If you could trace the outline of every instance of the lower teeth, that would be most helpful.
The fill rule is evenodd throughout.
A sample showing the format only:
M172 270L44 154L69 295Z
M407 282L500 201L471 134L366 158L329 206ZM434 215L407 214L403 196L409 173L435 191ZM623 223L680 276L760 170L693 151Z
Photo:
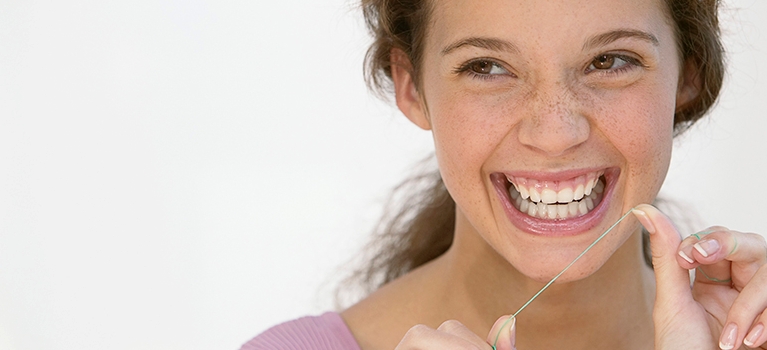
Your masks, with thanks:
M549 204L538 202L533 202L528 199L523 199L515 188L512 185L509 190L510 196L515 205L518 210L532 217L547 219L564 219L577 217L585 215L592 210L601 200L601 191L592 191L592 193L578 201L574 201L569 203ZM598 183L603 186L602 179Z

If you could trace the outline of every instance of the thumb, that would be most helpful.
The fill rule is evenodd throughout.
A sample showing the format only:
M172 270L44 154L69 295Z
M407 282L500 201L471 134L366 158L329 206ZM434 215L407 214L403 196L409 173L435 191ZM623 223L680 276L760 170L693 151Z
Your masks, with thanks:
M488 344L493 345L495 350L516 350L515 343L515 328L516 320L513 316L507 315L499 318L492 327L487 337Z
M682 239L670 219L653 206L642 204L634 208L633 213L650 234L650 243L652 254L652 262L656 278L656 305L666 305L671 307L686 299L692 299L690 288L690 279L688 271L680 266L677 259L677 251Z

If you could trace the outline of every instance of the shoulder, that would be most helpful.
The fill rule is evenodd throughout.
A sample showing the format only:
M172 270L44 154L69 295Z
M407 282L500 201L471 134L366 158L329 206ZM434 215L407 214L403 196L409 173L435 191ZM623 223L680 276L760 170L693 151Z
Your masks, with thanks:
M351 332L339 314L334 312L328 312L318 316L309 316L286 322L272 327L244 344L240 350L266 350L279 349L312 350L329 350L333 349L346 350L356 350L360 349Z

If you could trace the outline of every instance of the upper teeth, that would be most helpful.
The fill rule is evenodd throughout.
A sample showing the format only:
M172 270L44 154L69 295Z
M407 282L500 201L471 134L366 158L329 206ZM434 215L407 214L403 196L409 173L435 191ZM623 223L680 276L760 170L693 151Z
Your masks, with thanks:
M523 178L509 179L509 180L522 198L527 199L535 203L543 203L547 204L560 203L569 203L575 201L580 200L585 196L589 196L594 191L601 193L604 189L604 184L598 180L602 173L595 173L570 181L570 184L532 181ZM555 191L555 187L560 187L559 191ZM530 181L532 186L528 185Z
M599 180L601 173L592 173L572 180L556 182L538 181L522 178L508 178L514 187L509 189L510 197L516 208L530 216L548 219L565 219L584 215L593 209L602 200L600 195L604 190L604 183Z

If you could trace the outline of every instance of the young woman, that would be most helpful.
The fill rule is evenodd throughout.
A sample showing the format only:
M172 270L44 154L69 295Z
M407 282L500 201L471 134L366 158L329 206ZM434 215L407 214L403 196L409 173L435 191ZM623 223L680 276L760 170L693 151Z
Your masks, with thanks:
M369 57L370 80L376 88L392 87L398 108L416 125L432 131L440 174L416 214L401 214L407 225L392 225L392 239L372 264L369 276L384 275L381 287L342 313L297 320L272 328L245 345L243 349L291 348L300 349L491 349L494 344L500 349L733 349L766 346L767 302L767 245L761 236L712 226L683 240L668 218L652 206L669 167L673 136L701 117L715 101L721 86L723 67L715 0L431 0L363 0L362 5L375 38ZM626 213L627 217L512 321L508 317ZM687 271L696 269L692 289Z

